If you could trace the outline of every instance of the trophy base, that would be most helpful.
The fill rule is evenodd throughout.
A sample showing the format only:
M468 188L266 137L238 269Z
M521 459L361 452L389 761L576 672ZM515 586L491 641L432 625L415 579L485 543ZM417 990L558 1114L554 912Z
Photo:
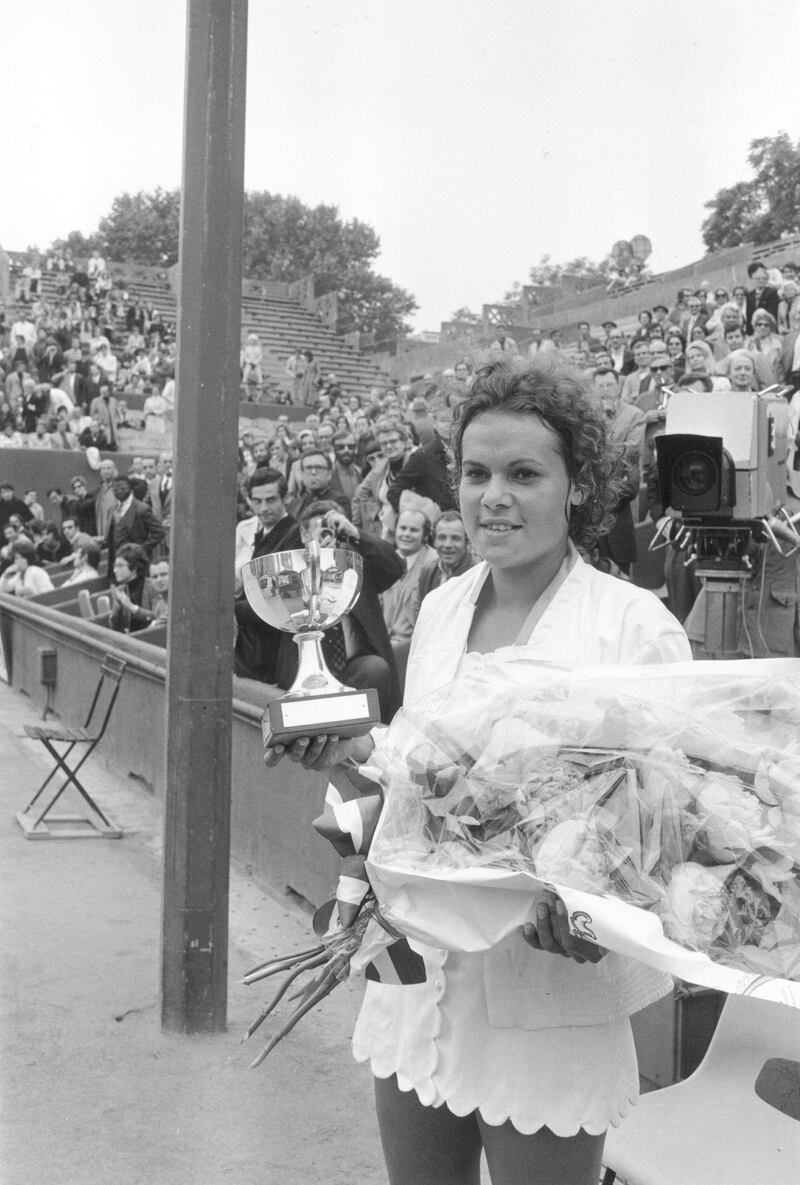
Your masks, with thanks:
M277 744L288 745L300 737L331 734L344 738L366 735L380 720L380 710L377 690L371 688L364 690L347 689L343 691L318 695L308 695L276 699L267 704L262 720L262 734L265 749Z

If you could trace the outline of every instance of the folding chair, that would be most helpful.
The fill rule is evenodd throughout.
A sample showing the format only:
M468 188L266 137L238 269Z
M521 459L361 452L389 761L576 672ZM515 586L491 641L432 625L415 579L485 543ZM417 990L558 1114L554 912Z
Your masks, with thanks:
M119 692L121 678L127 663L123 660L107 654L100 668L100 677L83 727L72 728L59 725L24 725L25 733L32 739L41 741L56 764L24 810L17 813L16 817L27 838L75 838L81 836L101 836L107 838L119 838L122 833L99 807L78 778L79 772L104 735ZM93 812L89 818L72 815L51 816L50 812L69 784L75 788ZM42 809L32 810L60 769L66 778ZM87 746L75 764L68 763L70 756L79 744ZM60 744L67 745L60 752L55 746ZM52 825L69 824L66 828Z
M733 994L727 999L706 1056L695 1072L683 1082L645 1095L620 1127L609 1129L604 1154L605 1173L602 1185L610 1185L618 1177L628 1185L787 1185L800 1179L800 1012L795 1008Z

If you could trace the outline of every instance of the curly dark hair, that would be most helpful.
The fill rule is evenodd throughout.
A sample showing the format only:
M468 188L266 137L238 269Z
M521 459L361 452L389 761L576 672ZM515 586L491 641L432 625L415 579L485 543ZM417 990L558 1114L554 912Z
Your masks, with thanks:
M583 494L583 501L571 509L569 535L576 545L589 547L614 524L612 509L619 503L626 472L624 447L610 438L602 414L588 397L588 384L573 365L555 354L524 362L496 361L476 373L467 401L461 407L454 429L453 444L456 472L460 477L463 438L466 430L477 417L488 412L534 415L557 435L567 474L575 488Z

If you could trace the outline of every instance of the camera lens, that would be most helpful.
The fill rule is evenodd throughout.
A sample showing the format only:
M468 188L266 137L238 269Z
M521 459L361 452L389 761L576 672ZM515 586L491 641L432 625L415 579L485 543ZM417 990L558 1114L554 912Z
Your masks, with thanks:
M692 497L700 496L709 492L714 486L718 479L718 469L712 457L707 454L691 450L678 457L673 466L672 479L674 488L683 494Z

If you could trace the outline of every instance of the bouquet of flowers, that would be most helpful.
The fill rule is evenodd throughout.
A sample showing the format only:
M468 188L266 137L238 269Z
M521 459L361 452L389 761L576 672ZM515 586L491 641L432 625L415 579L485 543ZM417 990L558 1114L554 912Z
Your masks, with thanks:
M573 932L691 982L800 1005L800 664L790 660L679 664L654 667L568 670L533 661L520 649L498 654L395 718L361 773L380 785L385 799L365 864L382 921L396 932L436 947L464 951L487 949L534 916L537 893L553 885L566 904ZM368 925L362 950L374 955L375 937Z

